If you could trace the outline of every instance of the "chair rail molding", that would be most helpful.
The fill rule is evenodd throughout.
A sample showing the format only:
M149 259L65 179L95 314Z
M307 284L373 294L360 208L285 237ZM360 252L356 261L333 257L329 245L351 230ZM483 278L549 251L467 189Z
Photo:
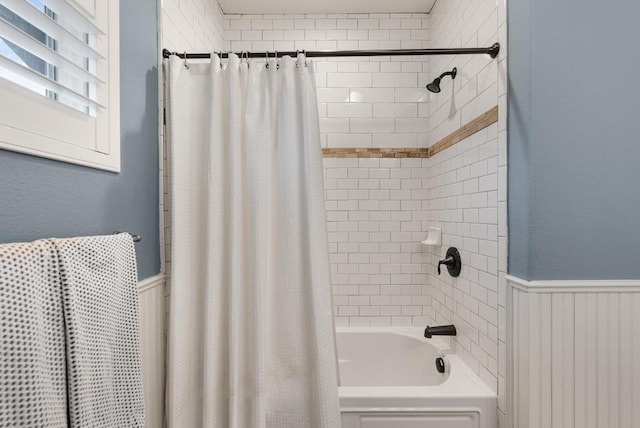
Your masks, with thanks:
M142 280L138 282L138 287L139 295L149 290L159 286L164 286L165 280L166 280L165 275L161 273L147 278Z
M636 280L537 280L529 281L510 275L506 275L506 280L512 287L528 293L635 293L640 292L640 279Z

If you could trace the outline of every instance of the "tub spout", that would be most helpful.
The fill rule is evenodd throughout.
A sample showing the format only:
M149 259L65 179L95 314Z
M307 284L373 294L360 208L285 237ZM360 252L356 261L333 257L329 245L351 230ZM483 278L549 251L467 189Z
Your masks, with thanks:
M440 335L441 336L456 336L457 333L454 325L446 325L442 326L428 326L425 328L424 337L427 338L432 338L432 336Z

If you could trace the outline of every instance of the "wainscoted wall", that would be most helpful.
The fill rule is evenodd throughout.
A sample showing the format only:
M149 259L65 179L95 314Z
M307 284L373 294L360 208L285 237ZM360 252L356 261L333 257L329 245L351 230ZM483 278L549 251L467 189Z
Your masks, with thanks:
M509 275L508 280L511 290L511 348L513 396L513 426L519 428L630 428L640 426L640 359L640 281L525 281Z
M164 398L165 338L164 328L165 300L165 280L164 275L157 275L140 282L138 286L139 292L140 306L141 340L143 378L145 399L146 423L146 428L163 428L164 413Z

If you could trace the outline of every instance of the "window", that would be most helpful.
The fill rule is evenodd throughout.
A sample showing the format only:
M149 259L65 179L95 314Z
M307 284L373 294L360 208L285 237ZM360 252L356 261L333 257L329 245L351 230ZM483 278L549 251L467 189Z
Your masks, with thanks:
M118 172L120 168L119 67L119 0L3 0L0 4L0 148Z

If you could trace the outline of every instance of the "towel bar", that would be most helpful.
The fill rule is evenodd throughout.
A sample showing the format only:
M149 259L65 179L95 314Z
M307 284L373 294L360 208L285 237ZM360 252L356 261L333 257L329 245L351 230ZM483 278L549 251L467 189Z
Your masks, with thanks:
M125 233L128 233L132 238L133 242L140 242L142 239L143 238L139 235L134 234L127 232L123 232ZM112 234L115 234L124 233L119 231L117 231Z

